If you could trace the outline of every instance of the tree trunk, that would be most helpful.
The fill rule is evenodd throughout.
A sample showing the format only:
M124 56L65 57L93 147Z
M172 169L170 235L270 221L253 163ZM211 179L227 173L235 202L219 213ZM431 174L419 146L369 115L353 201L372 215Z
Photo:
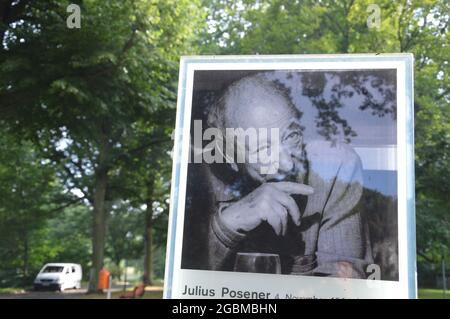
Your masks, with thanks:
M352 0L348 3L344 1L344 23L342 33L342 40L340 46L340 52L343 53L348 53L350 44L350 33L351 29L349 23L349 17L351 9L354 3L354 0Z
M29 261L29 245L28 234L26 231L24 234L24 243L23 262L23 273L24 277L27 277L28 275Z
M147 218L145 232L145 244L144 267L144 284L148 285L152 285L153 284L152 279L153 265L152 242L152 230L153 226L150 218Z
M152 232L153 226L153 211L152 207L153 201L153 196L154 182L152 179L148 184L146 205L147 205L145 216L145 246L144 251L145 249L144 256L144 276L143 280L145 285L152 285L153 283L152 279L153 267L153 254L152 250L153 242L153 236Z
M344 31L342 40L340 50L341 53L348 53L349 45L349 30L347 24Z
M93 222L92 245L93 249L92 260L91 279L90 277L88 292L97 292L98 277L99 273L103 266L106 231L106 219L105 200L108 177L108 159L110 151L110 144L104 127L103 130L99 147L99 164L95 174L95 184L93 206Z
M92 271L89 286L89 292L97 291L98 274L103 266L104 252L106 229L104 204L107 180L107 176L106 172L96 175L95 191L94 196L93 219L92 248L93 246L92 265L93 273Z

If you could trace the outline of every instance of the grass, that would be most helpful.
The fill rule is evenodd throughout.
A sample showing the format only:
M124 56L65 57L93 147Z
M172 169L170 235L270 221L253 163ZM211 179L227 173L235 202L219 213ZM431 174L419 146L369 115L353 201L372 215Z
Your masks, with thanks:
M146 288L145 292L141 299L161 299L163 295L163 287L161 286L151 286ZM112 292L111 297L111 299L119 299L120 297L124 292L122 291L118 291L116 292ZM88 298L93 295L83 295L82 299L94 299L102 299L106 298L106 294L102 295L101 294L96 296L100 298ZM130 288L126 290L128 291L128 292L133 290L134 289Z
M162 291L146 291L144 295L141 299L161 299L162 297ZM81 294L78 299L106 299L106 294ZM123 292L113 292L111 295L111 299L119 299Z
M153 286L150 286L146 287L145 292L141 299L161 299L163 295L163 287L161 282L155 282ZM77 297L80 299L106 299L106 293L102 293L104 294L81 294ZM113 291L111 294L111 299L119 299L122 294L123 296L124 292L125 291L121 290L119 291ZM134 291L133 290L133 285L126 290L128 292Z
M21 288L0 288L0 293L3 294L16 294L23 293L25 290Z
M418 294L419 299L444 299L443 292L443 290L441 289L419 289ZM450 290L447 290L446 293L446 299L450 299Z

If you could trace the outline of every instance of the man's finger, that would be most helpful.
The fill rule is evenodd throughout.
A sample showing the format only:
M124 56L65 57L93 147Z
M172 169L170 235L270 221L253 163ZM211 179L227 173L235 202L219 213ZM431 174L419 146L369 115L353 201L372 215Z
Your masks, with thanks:
M271 205L272 209L272 211L267 213L277 218L274 218L274 223L277 219L279 226L280 224L280 228L279 232L276 232L278 236L279 235L285 236L287 230L288 218L287 219L288 214L287 210L283 205L276 201L273 201Z
M294 223L298 226L299 226L301 221L301 217L299 209L294 199L290 196L281 191L276 190L273 196L277 202L278 202L286 208Z
M310 195L314 193L314 189L311 187L307 185L293 182L274 182L269 184L273 186L279 190L284 192L288 194L293 194Z
M288 213L285 207L282 207L282 216L280 216L282 225L282 236L286 236L285 235L287 231L288 223Z
M269 214L265 217L267 217L267 221L272 227L277 235L280 235L282 230L282 225L278 213L277 213L274 212Z

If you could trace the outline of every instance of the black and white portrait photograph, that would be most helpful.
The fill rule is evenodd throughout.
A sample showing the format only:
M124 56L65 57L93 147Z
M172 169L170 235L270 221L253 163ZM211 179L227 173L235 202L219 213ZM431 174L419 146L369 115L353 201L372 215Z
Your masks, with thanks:
M380 280L398 280L397 217L397 196L395 162L388 163L396 145L396 70L308 71L196 71L194 75L191 133L191 155L188 171L182 263L182 268L193 269L272 273L295 275L328 276L364 279L375 272Z

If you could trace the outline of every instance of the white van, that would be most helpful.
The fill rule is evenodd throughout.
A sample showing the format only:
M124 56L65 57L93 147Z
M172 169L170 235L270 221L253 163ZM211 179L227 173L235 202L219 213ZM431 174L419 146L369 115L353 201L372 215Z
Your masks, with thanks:
M47 263L41 270L36 277L34 281L34 287L36 291L42 288L56 289L62 291L66 289L80 289L81 285L82 273L82 269L81 265L77 264L67 263Z

